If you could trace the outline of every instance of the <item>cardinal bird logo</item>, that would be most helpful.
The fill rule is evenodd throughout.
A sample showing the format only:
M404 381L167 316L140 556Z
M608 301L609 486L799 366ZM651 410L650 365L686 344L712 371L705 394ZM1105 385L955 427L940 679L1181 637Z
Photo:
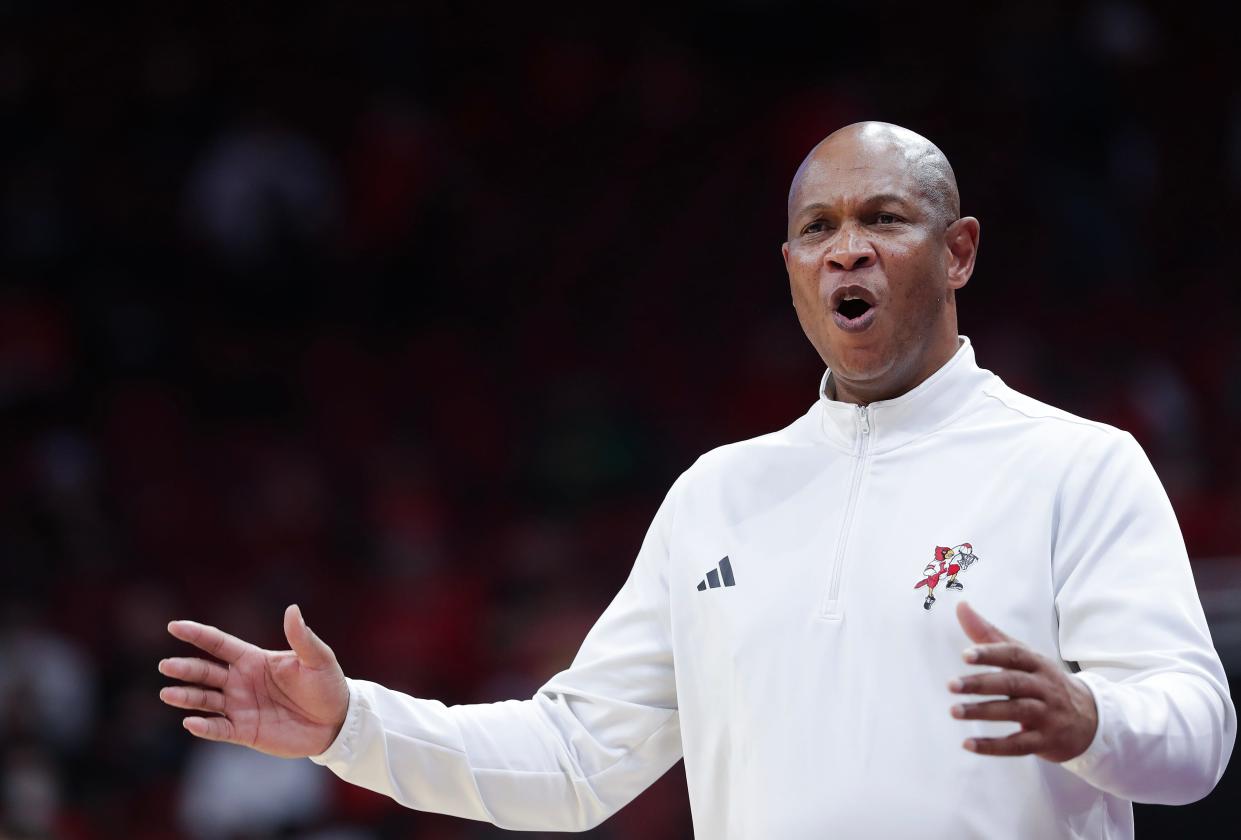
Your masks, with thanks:
M936 547L933 561L927 563L922 572L924 577L914 585L915 590L926 586L928 591L923 604L924 610L930 610L936 600L934 593L942 578L946 577L945 588L949 590L963 590L964 586L957 578L960 573L968 569L979 559L970 543L966 542L950 548L941 546Z

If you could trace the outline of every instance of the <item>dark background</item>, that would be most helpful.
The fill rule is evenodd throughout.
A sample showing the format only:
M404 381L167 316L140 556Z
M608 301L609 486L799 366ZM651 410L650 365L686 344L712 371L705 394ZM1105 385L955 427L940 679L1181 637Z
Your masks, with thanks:
M494 838L493 828L404 810L310 765L192 741L158 699L157 660L180 650L163 632L170 617L193 617L279 647L281 608L296 600L350 673L451 703L526 696L570 660L582 636L622 582L662 493L701 451L786 425L813 402L822 366L797 327L779 255L787 184L802 155L828 131L861 118L889 119L930 136L954 162L966 211L982 219L981 260L959 308L981 364L1032 396L1133 431L1154 461L1179 514L1218 643L1235 674L1241 629L1241 345L1237 221L1241 205L1241 60L1232 19L1208 5L1113 2L893 6L732 0L643 15L616 7L533 12L525 4L254 9L247 4L0 3L0 838ZM589 837L672 840L691 836L681 767ZM1190 808L1138 808L1139 837L1233 828L1236 767L1210 798Z

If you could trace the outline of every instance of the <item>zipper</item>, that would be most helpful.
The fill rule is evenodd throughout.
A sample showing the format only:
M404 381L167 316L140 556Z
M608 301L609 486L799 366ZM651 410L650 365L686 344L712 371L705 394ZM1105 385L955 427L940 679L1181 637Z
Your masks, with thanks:
M830 584L821 613L823 618L838 620L844 616L840 601L840 589L847 548L859 490L865 466L865 462L870 440L870 427L869 406L857 406L858 429L855 464L853 469L849 494L844 517L840 529Z

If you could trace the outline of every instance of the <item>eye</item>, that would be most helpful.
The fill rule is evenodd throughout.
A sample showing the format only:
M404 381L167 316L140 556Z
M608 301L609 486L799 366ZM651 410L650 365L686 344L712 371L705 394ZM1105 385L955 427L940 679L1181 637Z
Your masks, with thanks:
M803 236L821 233L827 231L827 224L821 220L816 220L808 224L802 229L801 234Z
M894 224L899 221L899 217L890 213L879 213L875 216L877 224L884 225Z

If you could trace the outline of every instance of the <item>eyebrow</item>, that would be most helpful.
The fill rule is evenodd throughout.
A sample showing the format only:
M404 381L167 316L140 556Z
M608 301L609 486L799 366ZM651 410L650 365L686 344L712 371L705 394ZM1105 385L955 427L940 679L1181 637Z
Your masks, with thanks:
M905 198L896 194L888 193L882 193L869 196L862 200L861 206L871 206L890 202L898 204L907 209L911 207L909 201ZM793 216L797 218L809 213L832 209L829 205L822 202L814 202L802 208Z

